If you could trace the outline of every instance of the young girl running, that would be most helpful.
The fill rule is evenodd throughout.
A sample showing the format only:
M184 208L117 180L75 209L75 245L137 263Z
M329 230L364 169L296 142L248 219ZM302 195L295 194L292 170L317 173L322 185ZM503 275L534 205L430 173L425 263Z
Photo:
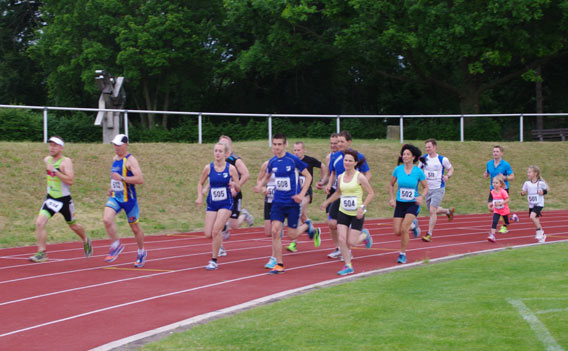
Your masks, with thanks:
M346 150L343 159L345 172L338 177L338 186L336 192L321 204L320 209L325 210L328 205L340 198L340 204L337 219L337 230L340 250L345 260L345 266L336 274L343 275L355 273L351 263L351 256L349 252L352 247L364 242L366 248L370 248L372 244L372 239L369 232L363 228L366 207L374 196L374 192L367 179L363 174L356 170L359 160L357 151L353 150ZM363 202L363 189L368 194Z
M238 174L236 168L225 160L225 155L229 149L226 143L217 143L214 147L214 155L215 161L205 166L197 186L198 196L195 202L198 208L203 204L203 187L207 179L209 179L209 190L207 200L207 209L205 223L205 236L212 239L212 257L205 269L208 270L216 270L218 266L217 260L219 251L222 241L221 232L225 224L231 215L233 207L233 198L231 195L231 190L240 191L240 185L238 181Z
M542 216L541 212L544 206L544 195L546 195L548 191L548 187L545 181L541 177L539 167L532 165L528 167L527 175L528 179L523 185L521 193L522 196L527 196L529 208L529 216L535 225L536 229L536 240L541 243L544 243L547 238L542 229L539 218Z
M495 236L497 225L502 216L506 227L505 228L509 227L509 218L510 210L508 204L510 200L509 195L505 189L505 180L502 175L498 175L493 178L492 184L494 188L491 190L492 202L488 204L489 209L493 211L493 217L491 231L488 237L488 241L492 242L496 242ZM515 214L513 214L510 219L515 222L519 222L519 217ZM500 231L500 233L508 233L507 228L504 231Z

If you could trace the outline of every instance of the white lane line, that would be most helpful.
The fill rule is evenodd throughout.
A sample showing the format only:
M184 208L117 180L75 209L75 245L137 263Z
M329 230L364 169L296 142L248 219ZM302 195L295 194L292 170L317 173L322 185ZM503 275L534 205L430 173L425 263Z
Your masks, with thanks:
M508 298L507 301L514 307L515 307L524 320L528 323L531 328L535 333L537 337L545 347L547 351L561 351L565 350L561 347L550 333L546 327L537 317L521 300Z
M568 312L568 308L555 308L557 309L552 309L536 311L535 313L538 314L555 313L564 312Z

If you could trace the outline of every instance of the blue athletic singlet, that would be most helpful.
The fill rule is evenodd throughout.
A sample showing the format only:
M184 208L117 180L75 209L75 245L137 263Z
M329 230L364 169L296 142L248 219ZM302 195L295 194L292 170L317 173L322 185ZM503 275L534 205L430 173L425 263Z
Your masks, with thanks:
M230 170L229 172L230 163L226 162L224 170L220 172L215 170L214 162L210 163L209 182L210 187L207 202L207 211L216 211L223 208L228 209L232 209L233 205L233 198L229 186L231 179Z
M127 183L121 180L115 180L111 179L111 188L113 192L111 196L120 202L126 202L137 199L135 185ZM125 157L119 160L115 160L112 165L111 173L117 173L123 177L132 176L134 175L127 169L126 164L126 160L132 155L128 153Z

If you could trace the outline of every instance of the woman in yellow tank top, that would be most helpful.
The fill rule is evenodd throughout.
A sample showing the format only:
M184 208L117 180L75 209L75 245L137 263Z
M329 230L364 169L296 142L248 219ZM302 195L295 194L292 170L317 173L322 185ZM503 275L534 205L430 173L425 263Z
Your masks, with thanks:
M374 192L365 176L355 169L358 161L358 153L354 150L346 150L343 161L344 163L345 172L338 177L338 190L319 207L324 210L328 204L340 199L340 207L337 222L337 229L340 249L345 261L345 265L342 270L336 272L340 275L345 275L355 273L351 262L350 247L364 243L367 248L370 248L372 244L372 238L369 232L363 228L365 209L374 196ZM367 194L363 202L363 194L364 190Z

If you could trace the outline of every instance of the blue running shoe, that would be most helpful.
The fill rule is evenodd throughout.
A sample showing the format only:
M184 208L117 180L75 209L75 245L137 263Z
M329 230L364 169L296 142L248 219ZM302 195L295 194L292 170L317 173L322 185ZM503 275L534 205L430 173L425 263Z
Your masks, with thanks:
M342 276L355 273L353 268L346 265L345 265L342 270L338 271L337 274Z
M139 254L138 253L137 258L134 264L134 267L139 268L143 267L145 264L145 263L147 256L147 250L144 250L142 254Z
M363 229L362 232L366 234L366 237L364 241L365 246L367 249L372 247L373 242L372 237L367 229Z
M415 225L413 229L412 229L414 234L414 238L418 238L420 236L421 230L418 224L418 220L415 218L412 223Z
M314 235L314 228L311 220L309 219L308 218L305 222L308 226L308 228L307 233L310 239L313 239Z
M273 269L277 262L275 258L276 257L270 257L269 261L266 263L264 267L267 269Z
M401 253L400 253L398 258L397 263L402 264L407 263L407 259L405 254Z
M113 249L111 248L108 255L105 258L105 262L112 262L116 260L121 252L125 249L124 245L120 245Z

